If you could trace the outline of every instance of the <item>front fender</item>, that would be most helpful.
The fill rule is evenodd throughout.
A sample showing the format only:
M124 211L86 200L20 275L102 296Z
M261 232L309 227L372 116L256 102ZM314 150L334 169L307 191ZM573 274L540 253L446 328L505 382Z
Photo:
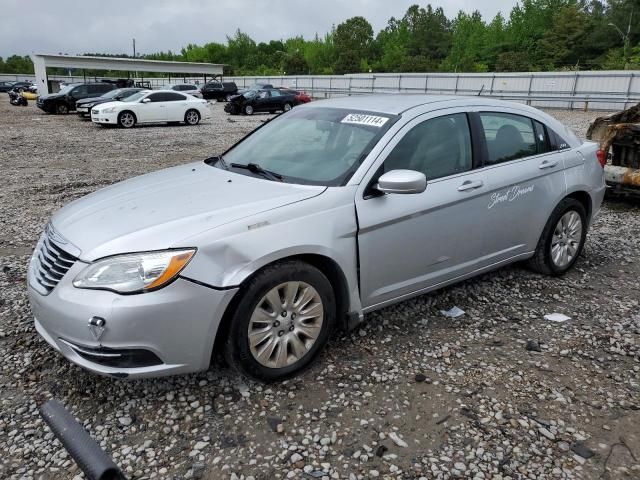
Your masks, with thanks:
M352 311L359 311L360 306L357 276L357 224L353 199L355 189L351 187L327 188L325 193L309 199L288 205L228 224L180 242L197 246L199 252L181 274L185 277L210 285L215 288L232 288L240 285L253 274L267 265L283 259L301 255L319 255L332 260L342 271L346 280L350 299L349 306Z

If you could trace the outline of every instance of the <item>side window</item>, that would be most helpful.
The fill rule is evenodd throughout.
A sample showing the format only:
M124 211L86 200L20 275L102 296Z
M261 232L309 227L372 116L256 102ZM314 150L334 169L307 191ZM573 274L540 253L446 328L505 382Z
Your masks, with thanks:
M77 97L79 96L88 94L88 86L86 85L80 85L72 90L72 96Z
M165 94L164 92L164 101L182 101L187 99L184 95L177 93L170 92L166 92Z
M158 102L165 101L164 94L165 93L154 93L149 95L145 98L149 98L151 102Z
M549 129L548 130L550 144L550 148L552 151L563 150L569 148L569 146L565 140L563 139L556 133L553 130Z
M537 154L537 148L532 120L526 117L518 115L503 113L480 113L480 116L486 139L488 154L487 164L492 165Z
M280 91L276 90L271 90L271 96L274 97L278 97L282 96L282 93Z
M269 92L267 91L262 91L258 93L258 98L263 99L268 98Z
M548 135L545 126L541 123L534 120L535 138L537 149L537 153L543 153L551 151Z
M472 146L468 120L466 114L461 113L430 119L412 128L397 144L384 162L384 172L399 169L417 170L424 173L428 179L435 179L471 170L472 166Z

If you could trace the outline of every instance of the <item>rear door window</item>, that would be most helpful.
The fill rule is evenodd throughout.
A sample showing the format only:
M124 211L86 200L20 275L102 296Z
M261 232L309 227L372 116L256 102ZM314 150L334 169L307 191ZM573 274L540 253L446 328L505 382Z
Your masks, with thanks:
M538 148L532 120L523 116L506 113L494 113L484 112L479 114L484 132L488 151L487 165L493 165L537 154Z

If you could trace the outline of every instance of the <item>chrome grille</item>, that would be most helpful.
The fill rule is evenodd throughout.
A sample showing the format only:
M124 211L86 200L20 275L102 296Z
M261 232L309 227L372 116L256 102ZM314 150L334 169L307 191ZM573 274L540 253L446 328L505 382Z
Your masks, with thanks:
M35 278L48 294L60 281L75 262L77 258L66 252L52 241L45 235L34 257L35 261L34 270Z

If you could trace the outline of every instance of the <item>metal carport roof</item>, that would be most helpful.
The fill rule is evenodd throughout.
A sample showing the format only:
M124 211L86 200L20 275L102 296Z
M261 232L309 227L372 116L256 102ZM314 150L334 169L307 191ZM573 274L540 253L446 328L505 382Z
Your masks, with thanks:
M218 64L139 59L135 58L125 58L48 54L31 54L34 65L36 81L40 94L50 94L48 87L46 68L51 67L92 69L103 70L115 70L133 72L141 71L146 72L173 73L218 76L223 75L223 64Z

